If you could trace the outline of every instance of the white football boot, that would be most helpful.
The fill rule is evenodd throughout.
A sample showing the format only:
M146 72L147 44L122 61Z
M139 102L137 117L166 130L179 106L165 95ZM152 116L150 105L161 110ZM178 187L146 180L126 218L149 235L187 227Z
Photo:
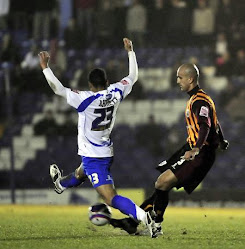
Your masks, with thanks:
M63 187L60 183L60 179L61 181L62 176L61 172L56 164L52 164L51 166L50 164L50 175L54 184L54 189L56 193L60 194L67 188Z
M160 223L156 223L155 221L156 233L158 235L163 235L162 226L161 225L161 221Z
M150 234L151 238L157 238L157 230L155 226L155 223L150 214L150 212L146 212L146 218L144 222L147 227L148 230Z

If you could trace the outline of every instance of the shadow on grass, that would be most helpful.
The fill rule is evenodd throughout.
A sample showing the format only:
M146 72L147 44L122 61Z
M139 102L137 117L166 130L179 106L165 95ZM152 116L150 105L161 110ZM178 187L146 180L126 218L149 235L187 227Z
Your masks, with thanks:
M80 239L78 238L82 239L84 237L80 236L71 236L67 237L66 235L66 237L62 236L44 237L40 237L36 236L38 237L34 237L18 238L14 238L0 239L0 242L15 241L22 241L39 240L54 240L71 239ZM89 236L87 237L91 237L93 236Z
M94 239L95 234L87 234L85 235L80 235L62 236L42 236L24 237L18 238L20 237L12 237L4 239L0 239L0 243L3 242L20 241L29 241L33 240L33 241L37 240L42 241L56 240L60 240L75 239L75 240L87 238L88 240L89 238ZM119 236L121 236L121 234L118 234L114 233L110 236L107 236L107 238ZM105 239L105 236L101 234L96 234L96 237L100 237L104 239Z

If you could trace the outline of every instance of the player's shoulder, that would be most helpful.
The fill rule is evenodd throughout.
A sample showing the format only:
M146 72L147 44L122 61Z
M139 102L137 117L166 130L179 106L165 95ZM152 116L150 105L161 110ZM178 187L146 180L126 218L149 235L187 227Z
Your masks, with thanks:
M69 88L70 91L77 94L81 94L79 93L82 92L76 89Z
M110 84L109 88L111 89L116 88L120 88L120 89L130 85L131 81L127 78L123 78L123 79L119 81L112 84Z
M211 98L209 94L201 88L197 91L196 95L202 97L206 97Z
M91 96L95 94L91 91L86 91L74 89L69 88L71 89L69 89L72 93L82 96Z

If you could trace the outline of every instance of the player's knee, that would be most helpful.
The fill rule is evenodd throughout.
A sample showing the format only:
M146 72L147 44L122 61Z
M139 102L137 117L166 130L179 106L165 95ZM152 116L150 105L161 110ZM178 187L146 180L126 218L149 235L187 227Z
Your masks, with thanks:
M155 187L156 189L160 189L162 184L158 179L155 183Z
M161 190L165 191L169 189L169 185L167 181L164 179L157 179L157 181L155 183L155 188Z
M167 171L163 173L158 177L156 182L155 183L155 188L164 191L168 191L172 189L176 184L178 180L177 179L173 173L169 170L167 170Z
M77 168L75 171L75 177L78 179L82 178L81 177L79 173L79 170Z
M80 179L84 177L84 174L80 167L76 169L75 172L75 177L78 179Z

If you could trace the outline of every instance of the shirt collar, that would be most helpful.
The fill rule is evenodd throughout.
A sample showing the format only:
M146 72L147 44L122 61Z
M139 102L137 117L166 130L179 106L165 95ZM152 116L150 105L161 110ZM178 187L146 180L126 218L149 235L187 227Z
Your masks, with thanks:
M188 92L187 92L190 97L195 94L199 91L200 88L197 84L197 86L193 88L193 89Z

